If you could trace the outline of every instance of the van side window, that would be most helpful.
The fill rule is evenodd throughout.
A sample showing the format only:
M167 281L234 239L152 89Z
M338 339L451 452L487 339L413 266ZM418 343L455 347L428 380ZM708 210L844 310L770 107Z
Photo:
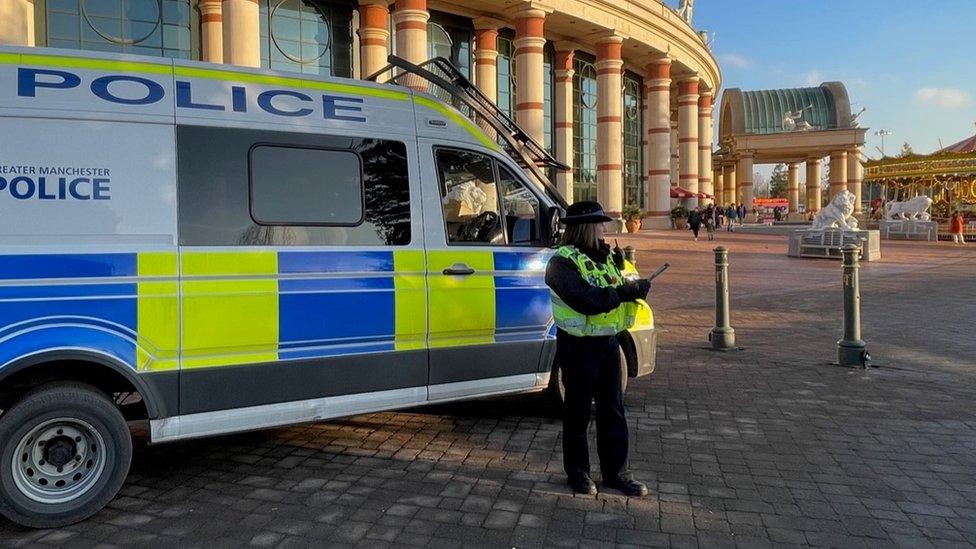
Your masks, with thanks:
M402 246L411 243L411 202L406 144L400 141L307 133L179 125L177 129L179 244L185 246Z
M540 204L538 198L507 168L499 164L499 177L502 201L504 212L507 242L512 245L521 245L542 246L542 241L540 226Z
M353 152L304 148L258 145L250 150L250 172L251 214L256 222L263 225L340 225L355 226L362 222L364 214L362 172L359 157Z
M437 149L435 153L445 221L449 243L504 244L504 234L500 212L494 162L491 157L475 152L450 149Z

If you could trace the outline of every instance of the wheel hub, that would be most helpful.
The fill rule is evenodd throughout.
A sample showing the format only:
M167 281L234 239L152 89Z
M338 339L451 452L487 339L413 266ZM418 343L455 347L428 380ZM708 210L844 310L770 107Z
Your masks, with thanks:
M105 446L102 436L87 422L74 418L59 418L46 421L33 427L22 437L12 458L11 467L14 483L25 496L40 503L53 504L74 500L90 490L98 481L106 465Z
M59 436L44 445L43 454L46 461L55 467L62 467L70 461L74 459L76 447L75 442L67 437L63 436Z

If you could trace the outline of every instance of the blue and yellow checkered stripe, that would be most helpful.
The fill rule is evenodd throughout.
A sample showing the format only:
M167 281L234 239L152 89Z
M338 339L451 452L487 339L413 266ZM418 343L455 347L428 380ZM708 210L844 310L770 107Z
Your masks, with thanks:
M189 250L182 251L94 254L33 254L0 256L0 365L29 354L56 348L86 348L108 354L138 370L170 370L178 367L180 350L184 369L388 351L422 349L428 346L428 318L431 347L545 339L551 324L551 312L543 275L549 253L496 251L380 251L336 252L258 250ZM439 270L460 261L475 267L482 277L440 277Z

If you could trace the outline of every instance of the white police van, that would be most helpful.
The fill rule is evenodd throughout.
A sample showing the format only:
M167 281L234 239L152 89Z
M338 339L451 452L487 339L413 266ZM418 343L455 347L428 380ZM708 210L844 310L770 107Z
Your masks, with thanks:
M543 276L562 200L540 176L538 147L455 74L399 63L411 87L352 80L308 78L289 74L143 57L38 49L0 48L0 510L10 519L28 526L51 527L85 519L113 498L128 472L132 444L126 420L147 419L153 443L476 397L539 390L551 385L555 330ZM647 304L624 346L629 376L649 373L654 364L654 329ZM418 90L448 92L448 103Z

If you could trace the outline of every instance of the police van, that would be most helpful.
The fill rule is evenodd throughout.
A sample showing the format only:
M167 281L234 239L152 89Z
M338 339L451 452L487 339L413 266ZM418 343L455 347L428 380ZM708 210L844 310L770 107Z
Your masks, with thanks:
M461 79L405 63L391 68L407 85L317 77L145 57L2 46L0 56L0 508L9 519L32 527L52 527L83 520L112 499L127 476L132 450L127 420L148 420L151 443L265 428L418 405L559 387L554 358L555 331L544 274L564 204L528 151L541 149ZM654 331L650 308L641 303L638 323L622 341L628 376L649 373L654 364Z

